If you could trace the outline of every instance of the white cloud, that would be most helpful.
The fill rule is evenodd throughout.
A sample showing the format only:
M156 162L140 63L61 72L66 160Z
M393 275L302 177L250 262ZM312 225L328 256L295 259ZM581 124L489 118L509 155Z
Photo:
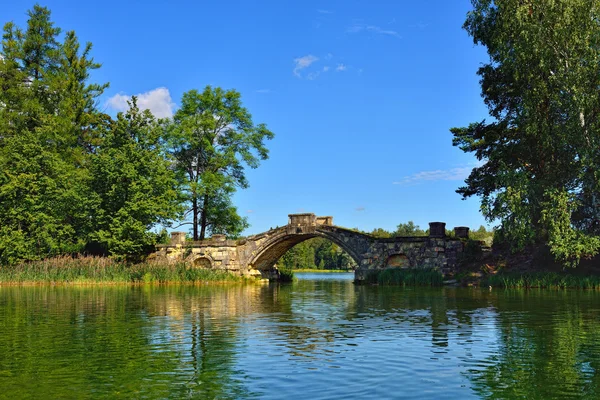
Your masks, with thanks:
M294 75L298 77L301 77L301 71L306 68L308 67L315 62L319 60L319 58L313 55L309 55L311 54L305 56L294 59L295 66L293 70Z
M333 12L328 10L322 9L318 9L317 12L321 14L333 14Z
M256 90L256 93L267 94L267 93L271 93L271 90L269 89L260 89Z
M397 31L382 28L378 26L372 25L356 24L347 29L347 33L359 33L365 31L377 34L398 37L396 38L401 38Z
M135 95L137 98L137 105L142 110L149 109L156 118L163 118L172 117L176 105L172 100L169 90L163 86L146 92ZM131 100L131 96L124 94L116 94L107 100L107 106L116 111L120 111L124 112L128 110L129 106L127 102Z
M249 215L250 214L254 213L254 210L250 209L246 211Z
M347 70L347 66L343 64L338 64L335 70L338 72L346 71Z
M329 66L324 66L323 68L323 72L328 72L330 68Z
M404 177L399 181L393 182L394 185L405 185L419 183L425 181L448 181L463 180L467 178L473 168L471 165L466 167L460 167L444 170L423 171Z

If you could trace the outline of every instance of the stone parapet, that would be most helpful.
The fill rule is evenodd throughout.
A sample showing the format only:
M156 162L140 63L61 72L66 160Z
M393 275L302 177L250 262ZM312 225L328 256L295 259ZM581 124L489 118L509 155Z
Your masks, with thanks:
M389 268L433 268L448 274L455 269L464 244L459 238L448 238L445 234L445 222L430 222L430 235L426 237L400 237L380 239L357 231L331 225L333 217L316 217L315 214L289 214L289 224L263 233L238 240L229 240L223 235L215 235L207 240L196 242L187 242L181 232L173 232L171 244L157 246L158 250L156 255L171 260L184 260L200 268L222 269L248 276L260 275L264 277L277 275L275 264L284 253L297 244L310 238L319 237L327 239L338 245L352 257L358 266L356 273L356 281L363 280L369 270Z

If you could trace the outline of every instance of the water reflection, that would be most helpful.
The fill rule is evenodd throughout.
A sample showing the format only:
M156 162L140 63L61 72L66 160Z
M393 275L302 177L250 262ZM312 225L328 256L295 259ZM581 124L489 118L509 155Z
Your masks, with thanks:
M369 397L394 398L507 398L600 397L600 295L594 292L510 291L488 291L465 289L410 289L353 285L347 277L309 277L291 285L94 287L84 288L44 287L0 287L0 398L45 397L80 398L84 397L209 398L362 398Z

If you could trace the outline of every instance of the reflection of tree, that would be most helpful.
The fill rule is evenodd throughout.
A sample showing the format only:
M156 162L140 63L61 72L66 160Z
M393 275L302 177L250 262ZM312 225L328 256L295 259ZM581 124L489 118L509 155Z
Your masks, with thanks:
M220 288L199 294L196 287L178 288L119 287L113 288L0 288L0 384L2 395L11 398L38 397L42 393L47 398L88 396L170 398L193 396L213 398L233 398L246 396L242 383L233 379L233 366L236 342L234 325L226 323L231 315L221 316L212 313L233 301L236 288ZM237 301L242 304L249 299L246 295ZM193 310L198 312L190 318Z
M600 398L600 364L598 356L600 352L600 313L597 307L600 296L596 293L574 292L514 292L510 295L498 297L498 311L497 322L499 329L498 333L500 344L498 351L486 360L487 367L482 370L472 369L466 374L473 383L473 389L478 395L494 398L554 398L563 397Z

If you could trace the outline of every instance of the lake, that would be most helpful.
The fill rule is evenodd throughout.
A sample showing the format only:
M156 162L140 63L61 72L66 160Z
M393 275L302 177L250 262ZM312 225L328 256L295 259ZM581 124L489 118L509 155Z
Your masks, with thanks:
M306 274L292 284L199 285L195 286L0 287L0 399L35 398L135 398L268 399L461 398L600 398L600 293L588 291L511 290L460 288L408 288L353 285L353 274Z

